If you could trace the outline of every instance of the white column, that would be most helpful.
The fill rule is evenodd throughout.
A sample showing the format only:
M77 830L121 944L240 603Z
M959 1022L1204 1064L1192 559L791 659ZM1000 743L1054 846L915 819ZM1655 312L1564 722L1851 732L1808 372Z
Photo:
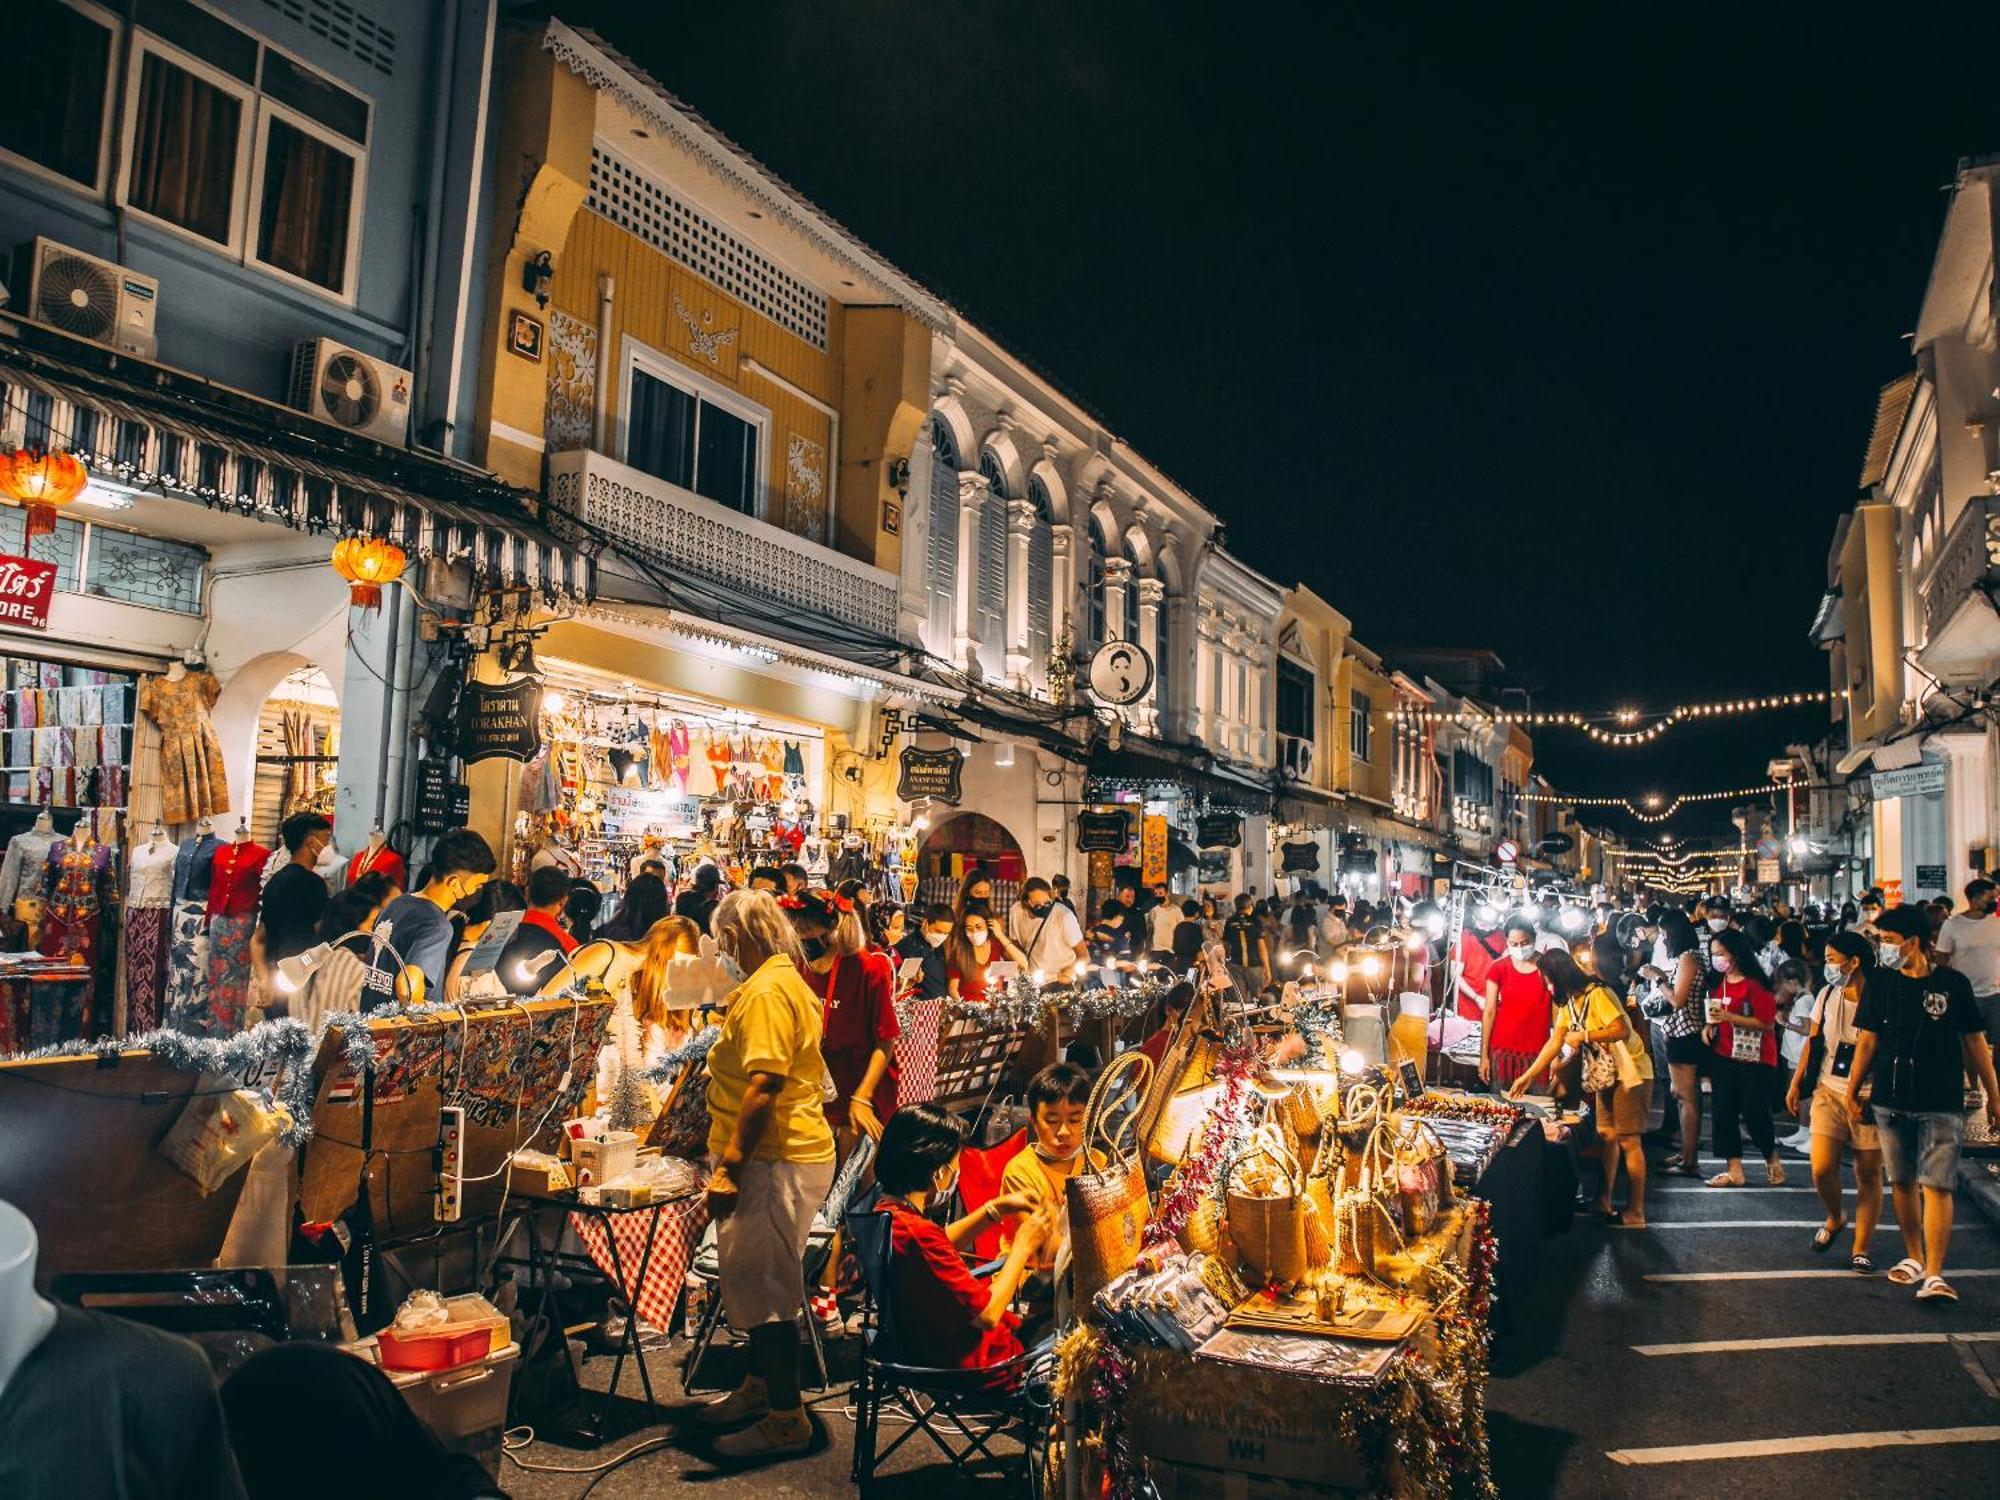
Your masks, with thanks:
M1171 659L1160 664L1161 675L1173 685L1168 695L1169 707L1163 718L1162 732L1170 741L1183 742L1200 737L1200 658L1197 643L1197 614L1193 599L1184 594L1166 599L1167 618L1170 626Z
M1194 653L1193 690L1193 713L1190 737L1200 744L1209 744L1214 706L1213 675L1210 663L1216 651L1209 619L1200 616L1196 625L1197 634Z
M1114 557L1106 560L1104 567L1104 611L1106 640L1125 640L1126 610L1126 590L1131 587L1132 565L1129 559Z
M1029 555L1032 532L1037 520L1034 506L1026 500L1015 500L1008 503L1008 555L1005 600L1005 671L1008 682L1018 691L1027 691L1029 666Z
M1065 619L1072 622L1072 637L1076 632L1077 607L1074 548L1074 528L1066 523L1051 526L1052 565L1051 570L1051 636L1059 634Z
M983 510L991 486L984 475L973 471L960 471L958 478L959 515L958 560L953 615L952 661L960 668L969 668L978 652L973 633L976 611Z
M1136 581L1139 603L1139 644L1153 662L1155 670L1151 701L1141 705L1140 726L1148 733L1157 734L1159 729L1158 705L1161 695L1161 682L1169 666L1159 656L1159 614L1166 587L1159 579L1147 578Z

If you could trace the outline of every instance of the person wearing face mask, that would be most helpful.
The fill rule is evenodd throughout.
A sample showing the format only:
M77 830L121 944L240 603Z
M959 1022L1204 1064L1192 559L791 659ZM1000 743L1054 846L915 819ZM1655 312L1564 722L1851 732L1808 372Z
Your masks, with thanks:
M926 1212L954 1190L964 1129L952 1115L929 1103L906 1106L885 1127L876 1164L877 1181L884 1194L874 1211L891 1217L888 1274L899 1362L936 1369L999 1370L1023 1354L1019 1321L1009 1308L1035 1260L1058 1234L1056 1210L1046 1204L1027 1211L1016 1226L1004 1260L991 1277L982 1283L967 1267L960 1251L983 1229L1025 1206L1003 1197L945 1226L934 1221Z
M1057 1215L1058 1231L1047 1239L1030 1267L1037 1271L1051 1271L1066 1240L1066 1219L1063 1214L1067 1181L1088 1159L1093 1167L1103 1166L1102 1154L1083 1152L1083 1133L1092 1081L1091 1073L1073 1062L1061 1061L1042 1068L1028 1083L1024 1097L1030 1113L1030 1146L1010 1159L1000 1179L999 1194L1008 1207L999 1217L1028 1215L1045 1207ZM1009 1248L1017 1226L1009 1225L1002 1231L1002 1250Z
M750 1372L734 1392L694 1410L693 1419L704 1426L737 1428L716 1440L716 1452L728 1459L797 1457L811 1446L814 1431L799 1398L797 1321L804 1298L802 1262L814 1215L826 1197L835 1173L835 1138L824 1113L822 1085L829 1072L822 1050L822 1003L803 978L804 957L792 925L769 893L742 891L723 896L713 916L714 939L724 959L746 975L730 996L716 1041L708 1056L709 1153L714 1162L705 1197L716 1223L720 1295L731 1326L748 1336Z
M425 883L420 889L397 898L382 909L372 930L373 945L361 991L368 1008L395 1002L413 1006L442 997L445 976L456 933L449 913L476 898L491 878L497 863L490 845L476 830L454 829L440 836L434 845Z
M1741 1135L1746 1129L1766 1160L1768 1185L1780 1186L1787 1180L1777 1153L1771 1110L1777 1072L1776 999L1764 983L1752 943L1739 931L1728 929L1710 934L1711 966L1718 979L1708 998L1712 1020L1706 1032L1713 1052L1712 1070L1715 1098L1714 1147L1725 1163L1724 1171L1708 1179L1710 1187L1744 1187Z
M1074 912L1057 901L1049 880L1034 876L1023 884L1020 901L1010 911L1007 923L1009 938L1024 955L1028 970L1041 973L1048 982L1069 983L1074 977L1079 964L1088 962L1089 950L1080 924Z
M910 928L897 946L897 953L903 961L914 959L921 964L915 997L924 1000L939 1000L949 995L949 968L943 949L954 928L955 918L951 906L941 903L935 903L922 910L920 918L913 907Z
M2000 1045L2000 920L1995 917L1997 887L1994 882L1980 877L1965 885L1966 912L1945 918L1935 944L1936 958L1968 978L1990 1048Z
M850 898L811 889L781 900L809 958L803 978L822 999L822 1050L837 1096L827 1104L828 1118L840 1135L843 1161L860 1135L879 1140L883 1123L897 1108L898 1073L894 1060L894 1044L901 1034L893 1002L894 974L887 955L868 947L858 911Z
M977 900L965 908L944 948L951 998L982 1005L987 999L987 972L992 963L1005 960L1025 968L1024 955L993 925L988 908Z
M1479 1074L1482 1082L1501 1087L1509 1086L1531 1065L1549 1039L1552 1030L1553 996L1548 980L1537 962L1537 931L1531 919L1516 914L1505 924L1506 958L1495 962L1488 973L1482 1023Z
M1850 928L1873 940L1878 938L1877 924L1884 911L1883 899L1880 893L1872 889L1862 895L1857 915Z
M1875 1268L1868 1251L1882 1199L1882 1163L1877 1127L1866 1114L1850 1115L1844 1098L1860 1038L1856 1021L1861 996L1874 965L1873 945L1857 932L1839 932L1828 937L1823 972L1825 983L1813 1000L1808 1043L1793 1072L1786 1106L1810 1123L1810 1155L1813 1184L1827 1213L1824 1225L1812 1236L1811 1249L1824 1254L1849 1221L1843 1205L1841 1166L1843 1153L1851 1148L1856 1186L1855 1231L1850 1266L1857 1274L1872 1274Z
M1928 915L1910 906L1885 910L1877 921L1880 967L1867 980L1856 1019L1858 1039L1845 1099L1851 1118L1861 1119L1871 1098L1884 1162L1906 1255L1887 1275L1897 1285L1919 1284L1918 1299L1939 1303L1958 1300L1942 1273L1952 1227L1960 1145L1965 1127L1964 1075L1971 1073L1984 1089L1987 1120L2000 1129L2000 1084L1970 984L1962 973L1933 966Z

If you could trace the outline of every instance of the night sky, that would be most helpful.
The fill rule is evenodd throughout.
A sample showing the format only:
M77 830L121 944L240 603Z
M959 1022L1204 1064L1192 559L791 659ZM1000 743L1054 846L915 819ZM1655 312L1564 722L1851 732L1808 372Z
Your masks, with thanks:
M1463 10L1099 2L732 3L568 6L835 217L1051 378L1225 519L1231 548L1281 582L1304 581L1348 613L1364 643L1491 645L1546 708L1586 708L1825 686L1825 659L1806 642L1834 520L1853 500L1877 386L1901 372L1956 159L2000 147L2000 113L1959 56L1991 39L1991 11L1915 6L1846 17L1832 8L1738 7L1690 15ZM1645 752L1596 750L1574 735L1544 734L1537 764L1571 793L1701 790L1762 780L1764 761L1820 724L1812 712L1673 733ZM1727 826L1683 816L1675 832Z

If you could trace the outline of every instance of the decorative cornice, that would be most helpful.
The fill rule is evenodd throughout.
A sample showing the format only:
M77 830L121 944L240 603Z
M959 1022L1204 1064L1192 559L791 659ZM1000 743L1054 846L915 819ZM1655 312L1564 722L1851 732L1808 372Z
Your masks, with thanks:
M545 50L594 88L608 94L803 238L838 263L886 289L902 309L934 332L949 333L956 319L948 306L878 256L692 116L658 84L605 52L593 39L552 18L541 42Z

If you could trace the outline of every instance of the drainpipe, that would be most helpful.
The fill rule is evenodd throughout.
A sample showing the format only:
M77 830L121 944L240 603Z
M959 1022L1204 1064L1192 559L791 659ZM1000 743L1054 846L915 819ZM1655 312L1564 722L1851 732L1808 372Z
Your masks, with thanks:
M611 275L601 273L599 277L598 342L592 445L594 451L609 456L607 443L608 399L614 352L611 347L611 332L615 282Z
M415 595L408 587L396 590L397 603L391 635L389 730L383 761L383 780L379 795L381 815L378 825L388 830L403 818L405 809L410 709L414 672L413 659L419 640L415 626Z
M451 451L451 439L457 428L457 414L474 262L477 248L487 141L487 124L490 111L497 31L497 0L486 0L467 194L462 220L467 238L461 252L445 396L445 431L439 446L441 451Z
M431 133L431 170L426 199L417 227L422 239L413 295L413 320L411 336L411 360L419 386L418 412L425 419L419 423L412 446L429 446L433 426L449 425L430 415L436 408L436 385L434 377L436 285L442 231L450 109L456 94L452 86L452 73L458 39L460 6L448 3L439 9L432 103L435 112ZM440 441L449 434L439 430ZM448 409L439 416L448 419Z

